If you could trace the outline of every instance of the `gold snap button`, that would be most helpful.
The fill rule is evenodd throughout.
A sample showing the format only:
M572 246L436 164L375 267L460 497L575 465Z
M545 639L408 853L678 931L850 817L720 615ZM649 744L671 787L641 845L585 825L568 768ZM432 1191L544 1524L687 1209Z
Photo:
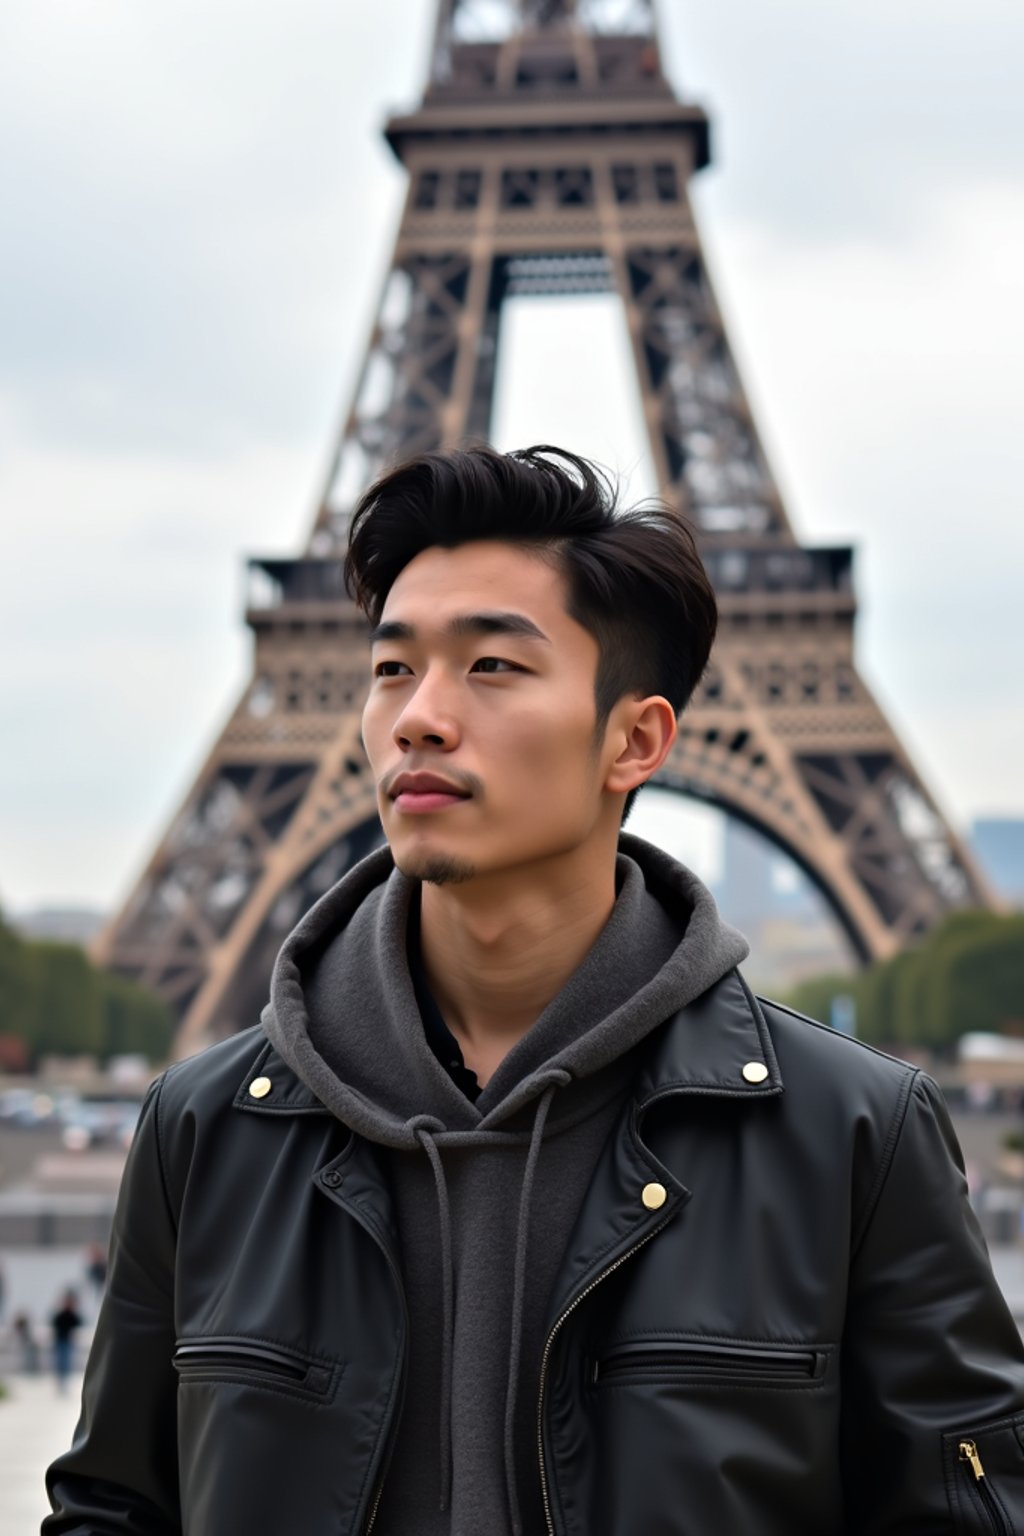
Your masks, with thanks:
M749 1084L759 1084L765 1081L769 1074L767 1066L761 1062L748 1062L742 1069L742 1076Z
M648 1210L659 1210L667 1200L667 1191L661 1183L651 1182L644 1186L642 1193L642 1203Z
M271 1080L268 1077L262 1076L253 1080L249 1087L249 1092L250 1096L256 1099L261 1099L265 1097L270 1093L272 1086Z

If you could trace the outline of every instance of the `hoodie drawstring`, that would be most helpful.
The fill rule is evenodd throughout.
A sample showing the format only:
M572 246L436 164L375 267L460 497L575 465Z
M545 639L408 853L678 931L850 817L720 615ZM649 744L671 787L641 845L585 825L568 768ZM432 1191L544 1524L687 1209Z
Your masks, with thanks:
M440 1430L440 1512L447 1510L450 1501L452 1472L452 1431L451 1427L453 1384L454 1306L454 1272L450 1204L441 1155L432 1134L424 1128L416 1128L416 1134L430 1161L434 1176L438 1202L441 1248L442 1282L442 1344Z
M536 1173L548 1113L556 1091L571 1080L570 1072L559 1069L553 1075L537 1103L522 1182L515 1247L509 1357L504 1423L504 1463L507 1499L513 1536L522 1536L522 1520L515 1478L514 1427L520 1372L530 1210ZM409 1126L428 1158L433 1172L438 1204L442 1275L442 1344L440 1422L440 1512L447 1511L451 1498L455 1282L450 1202L442 1157L436 1141L439 1127L433 1117L423 1117L424 1123L411 1122ZM479 1132L444 1132L446 1144L479 1145ZM499 1131L490 1135L495 1143L519 1140L514 1136Z
M548 1112L559 1083L552 1082L538 1101L522 1185L514 1262L514 1282L504 1432L504 1454L507 1497L513 1536L523 1536L519 1501L515 1481L514 1444L514 1421L521 1364L521 1345L530 1208L534 1181Z

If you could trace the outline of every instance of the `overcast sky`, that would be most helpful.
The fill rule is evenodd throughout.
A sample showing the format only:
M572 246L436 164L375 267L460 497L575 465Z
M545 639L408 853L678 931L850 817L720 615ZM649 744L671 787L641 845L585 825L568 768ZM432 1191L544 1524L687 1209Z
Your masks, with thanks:
M207 0L6 0L0 11L0 493L4 557L0 633L0 904L15 911L43 901L117 902L187 789L249 671L249 641L240 616L245 555L297 552L305 538L401 210L402 176L378 134L386 110L414 104L422 87L433 8L427 0L298 0L273 5ZM663 0L666 63L677 87L712 110L715 163L693 190L707 255L763 435L800 538L858 545L859 661L942 805L962 827L977 814L1024 814L1024 622L1024 91L1024 5L1009 0ZM536 302L509 315L497 427L502 447L542 435L594 453L647 488L637 407L625 387L622 325L608 303L541 313Z

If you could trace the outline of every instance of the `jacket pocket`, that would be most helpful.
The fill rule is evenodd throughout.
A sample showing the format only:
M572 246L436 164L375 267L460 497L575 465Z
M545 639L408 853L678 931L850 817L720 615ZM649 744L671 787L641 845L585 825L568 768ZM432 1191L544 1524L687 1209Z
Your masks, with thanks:
M1024 1528L1024 1414L967 1428L943 1436L943 1461L949 1502L955 1530L973 1536L1014 1536Z
M757 1343L647 1338L613 1346L590 1362L590 1384L595 1387L636 1383L720 1387L733 1383L776 1388L811 1386L824 1379L830 1348L779 1346Z
M181 1384L227 1382L282 1391L315 1401L327 1402L333 1397L343 1369L339 1362L307 1355L287 1347L236 1336L178 1340L172 1360Z

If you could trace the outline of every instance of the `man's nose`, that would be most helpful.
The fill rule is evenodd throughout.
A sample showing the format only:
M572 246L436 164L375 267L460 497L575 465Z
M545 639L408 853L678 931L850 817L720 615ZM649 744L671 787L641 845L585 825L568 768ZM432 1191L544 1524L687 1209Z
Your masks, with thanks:
M422 743L448 749L457 743L459 732L452 708L450 692L440 674L428 672L422 679L394 724L394 738L398 744L407 747L414 747Z

